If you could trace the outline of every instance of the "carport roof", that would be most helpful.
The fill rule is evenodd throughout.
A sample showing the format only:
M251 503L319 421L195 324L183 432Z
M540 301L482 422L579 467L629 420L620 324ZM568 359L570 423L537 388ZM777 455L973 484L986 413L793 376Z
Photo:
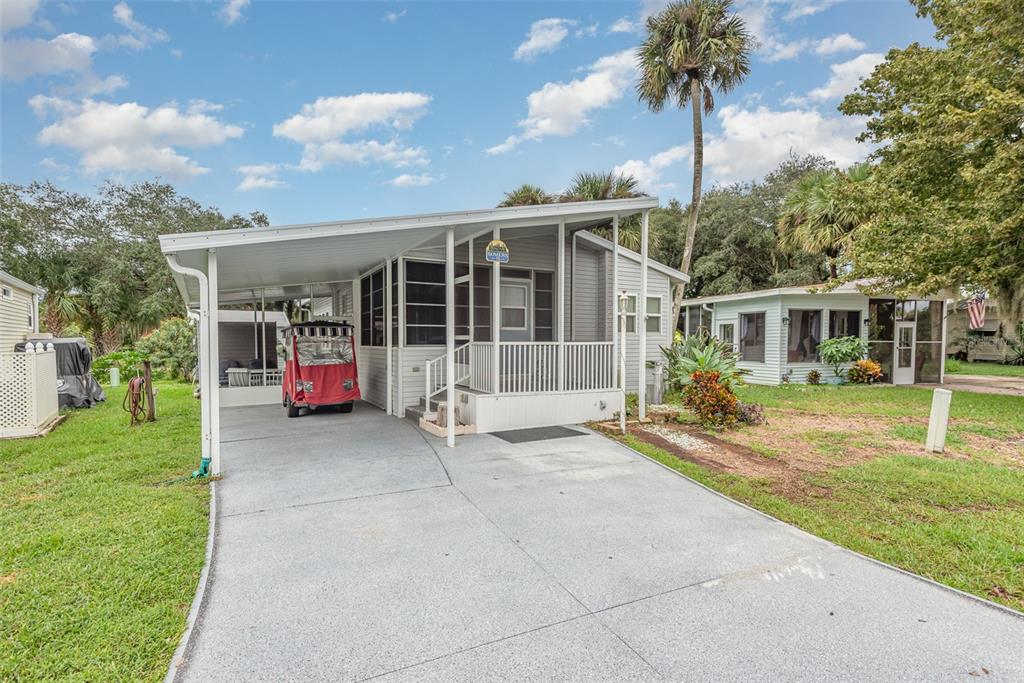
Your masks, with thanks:
M657 197L566 203L437 213L272 227L163 235L159 237L162 253L174 254L181 265L207 271L207 250L216 249L219 293L351 280L373 267L411 249L443 246L447 227L454 227L457 244L496 227L507 229L553 226L564 220L568 230L583 229L606 221L615 215L625 216L658 207ZM195 280L176 273L174 277L187 304L194 305L198 300L198 286Z

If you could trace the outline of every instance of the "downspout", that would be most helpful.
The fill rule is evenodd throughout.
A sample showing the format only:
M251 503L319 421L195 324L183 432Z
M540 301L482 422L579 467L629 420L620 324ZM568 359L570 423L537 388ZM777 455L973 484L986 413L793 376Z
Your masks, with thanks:
M570 283L569 287L570 303L570 318L569 322L570 332L569 337L570 341L575 341L575 315L576 311L575 292L576 259L577 251L577 239L578 231L572 232L572 240L569 277Z
M199 297L200 309L198 314L199 342L199 360L198 364L201 404L201 457L199 468L191 474L194 478L208 477L210 473L212 446L212 430L210 410L211 380L209 369L210 350L209 327L209 290L207 274L200 270L183 266L178 262L175 254L166 254L166 260L171 270L180 275L197 278L199 286Z

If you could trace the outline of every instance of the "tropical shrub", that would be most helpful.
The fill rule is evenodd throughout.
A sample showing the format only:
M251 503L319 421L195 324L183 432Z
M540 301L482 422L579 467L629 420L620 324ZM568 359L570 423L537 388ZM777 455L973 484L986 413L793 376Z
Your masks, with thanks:
M682 391L691 381L691 376L696 372L716 372L719 376L719 381L731 389L742 382L742 376L748 372L738 368L731 344L721 341L704 330L695 334L683 337L681 341L669 347L663 347L662 351L666 359L666 370L668 387L672 391Z
M1005 341L1009 354L1005 360L1005 364L1019 366L1024 365L1024 321L1016 324L1016 340L1005 336Z
M735 422L737 411L737 397L728 384L722 382L720 374L715 370L708 371L698 370L693 372L683 391L683 404L705 424L716 426L724 426Z
M154 371L170 379L189 380L197 364L197 358L194 329L188 320L181 318L168 318L157 328L138 341L137 350L150 361Z
M736 415L737 421L743 424L752 425L759 425L766 424L767 420L764 414L763 406L761 404L741 402L737 402Z
M821 382L821 374L816 370L811 370L807 373L806 380L807 384L815 385L819 385Z
M861 384L871 384L880 381L883 375L882 369L880 365L877 361L870 359L862 359L855 362L848 372L848 378L850 382Z
M91 367L93 374L100 383L108 384L110 380L110 369L116 367L121 371L122 376L126 379L140 367L145 355L131 348L123 348L117 351L109 353L94 359Z
M822 361L831 366L837 378L841 380L844 376L841 366L864 358L868 352L867 342L857 336L847 336L831 338L821 342L818 348Z

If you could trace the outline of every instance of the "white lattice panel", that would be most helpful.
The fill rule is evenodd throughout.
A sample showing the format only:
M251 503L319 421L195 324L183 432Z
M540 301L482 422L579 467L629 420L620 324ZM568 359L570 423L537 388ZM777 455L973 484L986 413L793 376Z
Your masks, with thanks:
M49 422L57 413L55 353L38 354L20 353L0 353L0 437L30 436L37 433L39 428Z

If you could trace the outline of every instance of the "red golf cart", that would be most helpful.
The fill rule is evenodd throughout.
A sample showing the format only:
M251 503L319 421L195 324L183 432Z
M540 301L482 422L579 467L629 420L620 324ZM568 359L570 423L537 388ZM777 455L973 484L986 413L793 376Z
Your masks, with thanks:
M338 407L344 414L352 411L354 401L360 398L352 333L353 329L348 323L322 320L295 324L286 329L284 338L285 356L285 368L282 384L282 402L289 418L299 417L301 407L313 410L326 407Z

